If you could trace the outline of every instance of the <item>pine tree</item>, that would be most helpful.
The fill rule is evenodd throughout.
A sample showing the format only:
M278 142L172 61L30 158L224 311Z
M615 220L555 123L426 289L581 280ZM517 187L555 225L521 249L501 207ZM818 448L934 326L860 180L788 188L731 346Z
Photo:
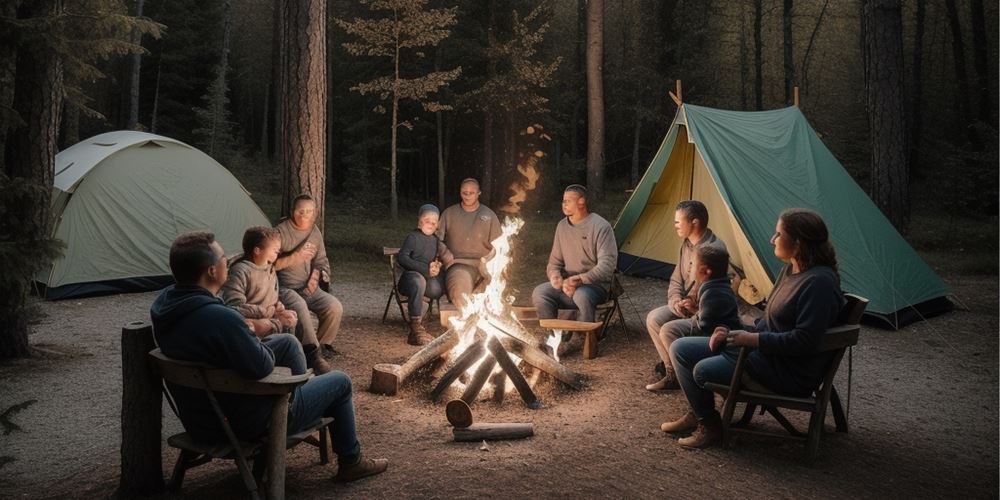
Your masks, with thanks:
M455 24L456 8L434 9L427 8L428 0L363 0L375 18L357 18L352 21L337 19L336 23L357 41L344 43L343 47L353 56L388 57L393 63L393 73L356 85L350 89L363 95L376 94L380 100L391 100L391 152L390 171L391 203L390 210L393 220L398 219L397 160L398 128L403 126L412 131L413 125L409 120L399 121L399 107L402 100L412 100L422 105L425 111L432 112L451 109L449 105L440 103L428 97L458 77L462 67L444 71L434 71L408 78L403 76L403 57L422 57L424 53L408 50L436 46L450 35L449 27ZM384 113L384 108L380 106L375 109Z
M227 72L229 72L229 51L231 24L231 0L224 0L223 15L223 35L221 45L219 64L215 68L215 77L209 86L207 92L202 98L204 105L193 110L201 126L193 131L198 140L198 145L214 158L224 160L231 156L236 148L236 141L234 135L234 124L230 119Z

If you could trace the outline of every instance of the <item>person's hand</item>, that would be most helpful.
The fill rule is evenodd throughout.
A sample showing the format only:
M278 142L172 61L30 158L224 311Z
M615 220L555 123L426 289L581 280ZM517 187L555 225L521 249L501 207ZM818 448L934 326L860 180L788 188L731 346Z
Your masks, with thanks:
M317 249L315 245L307 241L296 253L299 263L306 263L311 262L317 253Z
M552 276L554 277L550 277L550 285L555 289L562 289L563 287L563 281L564 281L561 276Z
M244 319L244 322L250 331L256 335L255 325L254 322L248 319Z
M680 308L684 313L685 317L693 315L695 313L697 313L698 307L694 300L689 297L680 301Z
M577 275L563 280L562 290L567 296L572 297L576 290L582 283L582 279Z
M258 337L264 337L271 333L272 324L270 321L262 319L249 319L244 321L252 332Z
M755 332L749 332L742 330L733 330L728 332L726 339L727 345L731 346L748 347L756 348L759 344L759 334Z
M275 314L280 313L286 310L284 304L279 301L275 305Z
M284 329L285 328L291 329L295 327L297 323L297 315L295 311L291 310L283 310L277 314L277 319Z
M676 317L681 318L685 318L689 317L689 315L682 305L682 301L678 301L669 306L671 311Z
M264 317L269 318L274 317L277 310L276 305L271 305L264 308L263 315Z
M429 276L433 278L440 274L441 266L441 262L436 259L430 263L429 268Z
M709 339L709 347L712 352L719 352L724 348L727 342L727 336L729 332L728 328L724 326L716 327Z
M314 269L311 274L306 287L303 291L303 294L308 297L312 295L316 290L318 286L320 278L320 271Z

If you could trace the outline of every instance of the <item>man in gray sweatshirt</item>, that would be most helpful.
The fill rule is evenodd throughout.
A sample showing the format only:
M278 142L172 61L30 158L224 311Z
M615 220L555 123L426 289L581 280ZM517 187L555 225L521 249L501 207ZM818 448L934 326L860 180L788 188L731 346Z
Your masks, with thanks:
M481 193L478 181L472 178L466 178L460 185L461 202L449 207L442 213L438 224L437 235L447 248L453 258L443 255L441 256L445 271L445 284L449 300L459 308L465 304L464 296L473 292L477 284L486 278L483 258L489 259L493 252L492 241L501 235L501 228L499 218L492 210L479 202Z
M549 281L538 285L532 293L532 301L537 310L539 319L556 318L559 309L578 310L577 320L591 322L595 320L596 307L608 299L609 289L618 258L618 251L613 229L609 222L597 214L589 212L585 187L575 184L567 187L563 193L562 208L566 218L558 222L546 270Z

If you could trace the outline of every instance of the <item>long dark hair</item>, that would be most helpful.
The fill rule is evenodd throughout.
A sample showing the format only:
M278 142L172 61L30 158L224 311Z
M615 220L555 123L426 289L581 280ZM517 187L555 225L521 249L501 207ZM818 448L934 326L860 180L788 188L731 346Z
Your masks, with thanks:
M814 211L802 208L791 208L783 211L779 216L786 234L791 240L798 243L798 253L795 257L801 272L816 266L827 266L839 275L835 248L829 240L829 233L826 225L821 216Z

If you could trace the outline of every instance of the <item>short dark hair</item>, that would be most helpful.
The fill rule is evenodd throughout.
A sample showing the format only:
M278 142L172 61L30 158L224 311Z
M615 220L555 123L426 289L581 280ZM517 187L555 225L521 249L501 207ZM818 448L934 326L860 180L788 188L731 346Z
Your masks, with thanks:
M730 257L728 251L723 248L711 245L704 245L696 247L696 254L700 264L706 265L711 271L713 279L726 276L728 270Z
M264 226L255 226L247 229L243 237L242 244L243 254L245 258L251 258L253 253L253 249L258 247L263 248L264 243L270 240L280 238L280 233L276 228Z
M585 198L587 194L587 190L585 186L578 184L571 184L564 189L564 193L567 192L575 192L581 195L580 196Z
M297 205L301 202L306 201L311 201L315 204L315 199L308 193L302 193L295 197L292 202L291 207L293 211Z
M212 248L212 243L216 242L214 233L203 231L194 231L181 234L172 243L169 256L169 265L175 281L180 285L192 285L197 284L200 278L206 270L217 262L218 258Z
M709 216L707 208L702 202L695 200L686 200L678 203L675 210L679 211L683 211L689 222L695 219L700 220L702 229L708 227Z

